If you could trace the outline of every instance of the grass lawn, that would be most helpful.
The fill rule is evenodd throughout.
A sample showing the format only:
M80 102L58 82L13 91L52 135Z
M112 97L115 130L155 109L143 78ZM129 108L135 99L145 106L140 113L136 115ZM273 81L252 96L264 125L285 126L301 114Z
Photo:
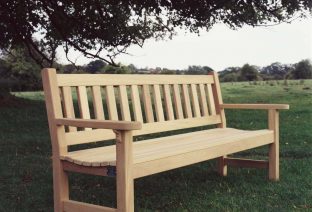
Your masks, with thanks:
M306 80L303 84L298 81L289 81L286 87L283 82L250 84L246 82L238 83L222 83L222 90L225 103L289 103L291 109L280 113L280 132L281 180L275 183L267 180L267 170L229 168L228 177L222 178L216 174L214 161L205 162L135 180L135 203L136 211L275 211L312 210L312 80ZM0 107L0 211L53 211L52 171L51 164L51 150L46 113L42 92L24 92L15 94L23 98L20 107ZM70 174L70 180L72 199L115 207L115 178L98 177L76 174ZM267 124L267 115L265 111L244 110L226 110L228 126L245 129L256 129L265 128ZM242 157L263 159L267 157L268 148L264 147L238 154Z

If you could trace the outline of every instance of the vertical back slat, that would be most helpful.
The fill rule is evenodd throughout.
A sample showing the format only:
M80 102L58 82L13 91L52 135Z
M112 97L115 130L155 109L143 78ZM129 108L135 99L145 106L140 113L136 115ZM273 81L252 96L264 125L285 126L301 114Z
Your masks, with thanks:
M156 83L153 87L154 97L154 102L156 113L156 117L158 122L160 121L164 121L164 114L162 104L162 102L160 90L160 86L157 84Z
M110 121L111 120L118 120L118 115L117 111L116 100L115 96L114 87L110 85L108 86L106 86L106 99L108 111Z
M214 102L216 113L221 115L221 122L223 122L219 124L218 127L225 128L226 126L226 122L224 109L220 107L220 104L223 104L223 101L221 93L221 89L219 80L218 76L219 75L215 72L208 73L213 76L214 82L211 86L213 95Z
M121 107L122 120L129 121L131 121L131 117L129 108L129 104L128 99L127 90L125 85L120 85L119 88L120 101Z
M207 103L207 100L204 86L203 84L199 84L200 100L200 106L202 110L203 116L207 116L209 115Z
M78 85L77 90L78 103L80 111L80 115L82 119L90 119L90 113L88 100L87 91L85 86L79 86ZM85 130L91 130L91 128L85 128Z
M210 115L216 115L215 103L214 101L212 89L211 84L207 84L207 88L208 102L209 107L210 111Z
M75 118L75 115L73 103L72 92L71 87L67 86L66 86L62 87L62 88L64 108L64 116L67 118ZM68 126L69 132L73 132L77 131L77 129L76 127Z
M131 85L131 97L133 109L134 117L135 121L138 121L143 122L142 113L141 105L139 95L138 86L136 85Z
M165 106L167 118L169 120L174 120L174 115L173 110L171 97L170 88L168 84L165 84L164 87L164 94Z
M191 100L194 113L195 118L196 117L200 117L201 116L200 111L198 97L196 86L196 84L191 84Z
M178 84L174 84L173 86L173 90L174 104L176 114L176 118L178 119L182 119L184 118L182 106L180 92L179 86Z
M192 118L192 112L191 108L190 99L189 95L188 86L187 84L183 84L182 87L183 99L183 103L186 113L186 118Z
M93 102L94 112L96 119L100 119L103 120L105 119L104 114L102 99L101 91L101 87L99 86L93 86L92 89L92 94Z
M152 105L150 92L149 85L143 85L142 94L143 92L143 98L145 113L146 118L146 122L149 123L154 122L153 110Z

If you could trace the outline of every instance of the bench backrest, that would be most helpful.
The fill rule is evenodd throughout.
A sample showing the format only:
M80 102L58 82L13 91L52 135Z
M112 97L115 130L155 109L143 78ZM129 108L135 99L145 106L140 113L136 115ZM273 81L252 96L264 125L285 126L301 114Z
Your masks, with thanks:
M44 89L50 125L53 119L62 117L71 118L96 119L103 120L116 120L139 121L143 123L142 130L134 131L134 135L141 135L174 130L209 125L226 123L219 106L222 102L220 87L217 74L213 72L208 75L124 75L98 74L56 74L55 69L44 69L42 73ZM78 129L74 127L63 128L65 131L66 145L72 145L105 140L115 138L115 136L112 130L98 129Z

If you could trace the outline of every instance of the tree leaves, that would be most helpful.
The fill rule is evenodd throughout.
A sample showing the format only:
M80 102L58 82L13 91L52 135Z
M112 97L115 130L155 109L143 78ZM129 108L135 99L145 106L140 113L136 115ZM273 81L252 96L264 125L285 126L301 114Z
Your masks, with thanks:
M311 14L312 4L310 0L285 0L281 1L253 0L179 0L172 1L166 0L147 0L143 1L133 0L122 1L118 0L60 0L56 1L42 0L29 0L25 1L13 0L5 0L0 2L0 49L8 49L15 45L26 45L37 53L33 57L41 66L54 65L56 46L62 45L66 53L72 48L81 52L86 56L102 60L107 63L114 64L114 58L117 54L124 53L131 44L142 46L146 39L155 38L159 39L170 38L174 35L176 28L182 28L197 33L203 28L209 30L215 23L224 23L233 29L247 25L254 26L287 21L294 16L303 16ZM34 38L39 38L36 34L40 33L41 42L34 42Z

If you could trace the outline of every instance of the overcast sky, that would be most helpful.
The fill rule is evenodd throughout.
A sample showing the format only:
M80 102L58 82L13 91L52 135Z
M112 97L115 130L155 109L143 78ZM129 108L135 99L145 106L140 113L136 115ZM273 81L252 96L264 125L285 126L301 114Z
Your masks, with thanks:
M189 33L181 32L171 40L161 41L148 40L142 48L136 46L132 46L127 50L133 56L123 55L117 57L116 61L126 65L131 63L140 68L149 67L153 68L158 67L174 69L184 69L191 65L209 66L215 70L219 71L227 67L234 66L241 66L246 63L254 65L263 66L268 65L274 62L289 63L294 63L307 58L312 59L312 18L288 24L284 23L276 26L251 28L247 26L237 30L232 30L223 25L216 25L208 32L201 32L200 36ZM86 58L75 52L71 52L70 57L80 65L88 63L91 60ZM60 62L67 63L63 52L59 51L58 57Z

